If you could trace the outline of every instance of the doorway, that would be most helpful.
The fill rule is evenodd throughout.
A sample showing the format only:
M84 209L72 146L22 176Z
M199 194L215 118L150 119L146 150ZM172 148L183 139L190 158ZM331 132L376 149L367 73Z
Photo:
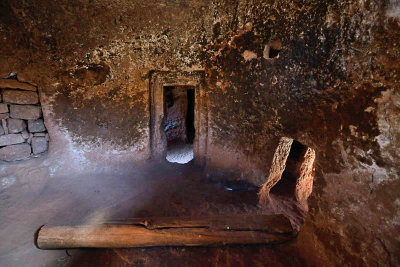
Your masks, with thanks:
M193 143L195 136L194 118L195 90L193 86L164 86L164 131L167 143L167 149L166 158L168 162L183 164L190 162L194 158L193 147Z
M196 165L201 166L206 165L208 136L208 99L205 92L204 85L204 71L193 71L189 72L181 71L176 72L162 71L153 71L150 75L150 146L151 158L161 160L167 160L171 161L169 155L177 153L183 154L179 158L180 163L182 162L181 158L185 158L185 161L192 159Z

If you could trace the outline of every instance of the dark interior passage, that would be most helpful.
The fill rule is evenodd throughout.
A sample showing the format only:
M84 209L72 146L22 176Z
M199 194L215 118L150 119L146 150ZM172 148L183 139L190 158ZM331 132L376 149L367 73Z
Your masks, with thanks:
M195 135L194 120L194 110L195 100L194 89L189 89L185 92L187 92L187 100L188 106L187 110L186 123L186 127L187 143L192 144L193 144L194 139Z
M276 58L279 54L280 50L276 49L275 49L271 47L270 49L269 56L271 58Z
M193 159L193 147L192 145L195 137L194 118L195 91L193 87L185 86L166 86L164 89L164 128L167 144L167 160L171 162L186 163L192 159Z
M277 184L271 189L271 193L277 195L294 196L297 178L300 176L300 168L302 163L304 159L304 156L308 148L294 139L286 162L286 166L281 178Z
M267 47L268 48L267 51L264 51L267 53L266 57L269 58L274 58L278 57L278 56L280 52L282 47L282 43L280 39L278 38L272 38L269 43Z

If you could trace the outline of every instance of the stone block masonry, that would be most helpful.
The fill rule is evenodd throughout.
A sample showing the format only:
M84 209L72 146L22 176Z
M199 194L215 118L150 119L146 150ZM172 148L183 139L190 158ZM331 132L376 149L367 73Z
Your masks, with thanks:
M4 161L12 161L28 159L31 155L31 146L26 143L22 143L24 144L20 144L7 146L0 148L0 159Z
M8 134L6 135L4 135L0 136L0 146L4 146L11 145L15 144L22 143L25 141L21 134Z
M26 124L24 120L19 119L15 119L9 118L7 121L9 133L19 133L26 129Z
M5 161L9 162L13 161L30 159L30 157L39 155L47 151L48 147L49 137L44 122L37 87L28 83L22 82L15 79L0 79L0 162Z
M10 117L12 118L28 120L33 120L38 119L42 116L41 108L40 106L28 105L10 105Z
M4 90L3 93L3 102L9 103L20 104L38 104L39 102L39 98L37 93L35 92L29 91L9 90Z
M7 104L0 104L0 113L8 113L8 108Z
M28 120L28 126L29 132L36 133L47 131L46 130L44 123L42 119L37 119L39 120Z

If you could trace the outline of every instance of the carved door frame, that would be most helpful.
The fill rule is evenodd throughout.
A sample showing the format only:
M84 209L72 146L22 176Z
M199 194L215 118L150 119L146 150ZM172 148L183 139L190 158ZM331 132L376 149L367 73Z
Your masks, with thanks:
M154 159L165 159L167 146L167 143L163 125L164 113L164 86L192 86L195 91L194 119L195 135L193 146L194 158L195 163L199 165L204 166L206 162L208 135L208 103L204 88L204 71L194 71L190 72L180 71L175 72L167 71L153 71L150 75L150 145L151 157Z

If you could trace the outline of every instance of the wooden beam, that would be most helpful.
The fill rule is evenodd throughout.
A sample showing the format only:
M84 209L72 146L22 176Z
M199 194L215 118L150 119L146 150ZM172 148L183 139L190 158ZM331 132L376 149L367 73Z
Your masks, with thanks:
M175 217L153 218L134 219L122 221L113 221L102 224L94 225L62 226L44 226L38 231L36 243L39 248L44 249L79 248L85 247L98 248L118 248L164 246L213 246L229 244L274 244L286 242L294 238L293 230L289 220L281 215L240 215L193 217Z

